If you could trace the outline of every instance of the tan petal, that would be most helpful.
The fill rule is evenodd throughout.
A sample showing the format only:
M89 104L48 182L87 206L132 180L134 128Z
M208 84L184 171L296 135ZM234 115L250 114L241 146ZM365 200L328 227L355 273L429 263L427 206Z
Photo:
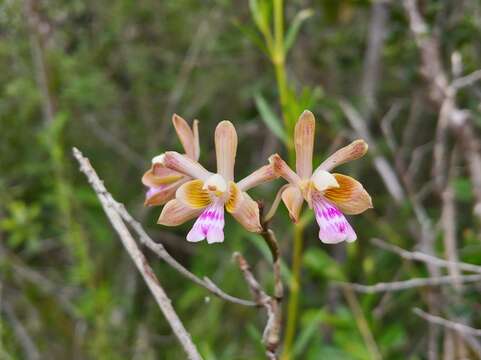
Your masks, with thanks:
M151 187L147 192L145 201L143 206L153 206L164 205L168 201L174 198L176 192L179 187L184 183L190 179L187 177L185 177L180 180L171 184L167 185L161 185L158 187Z
M199 132L198 128L199 120L195 119L193 123L194 144L194 160L198 160L200 156L200 149Z
M294 133L296 156L296 171L302 180L310 177L312 173L312 161L314 144L315 126L315 119L313 114L306 109L301 115L295 126L295 135Z
M180 225L189 220L197 216L201 213L203 209L194 209L186 205L177 199L173 199L168 202L163 208L157 223L162 225L169 226L175 226Z
M195 138L194 134L192 130L185 119L176 114L174 114L172 118L172 122L182 145L185 151L186 155L192 159L197 160L195 152Z
M157 163L154 163L149 170L145 172L142 178L142 183L147 186L151 187L155 187L160 185L172 183L184 177L184 175L173 170L165 167L161 164Z
M241 192L238 197L234 205L236 206L228 207L227 209L238 222L247 230L251 232L261 232L262 228L260 222L260 218L259 207L257 203L245 192Z
M228 121L222 121L217 126L215 132L215 144L217 163L217 172L221 175L228 181L234 180L234 167L238 140L236 131L232 123Z
M300 186L301 180L300 178L287 164L277 153L269 157L269 162L273 165L275 173L280 176L293 185Z
M172 151L170 151L165 153L163 160L165 166L171 169L190 176L195 179L205 180L212 175L212 174L196 161L186 156Z
M245 191L269 181L271 181L279 177L279 176L274 170L273 164L269 164L264 166L263 166L252 173L237 183L237 185L241 191Z
M350 144L338 150L326 159L318 168L324 170L329 171L336 167L340 165L357 159L365 155L368 149L368 145L363 139L359 139L354 141Z
M351 177L340 174L333 174L341 187L329 189L324 192L324 196L335 203L343 213L350 215L358 214L363 212L368 209L373 207L371 197L363 187L361 183Z
M300 213L304 199L300 189L298 187L291 185L284 190L282 194L282 199L285 205L289 212L290 217L293 222L298 222Z
M211 200L208 192L203 189L204 183L202 180L197 179L185 183L177 189L176 194L176 199L177 199L190 207L195 209L199 209L204 208L210 204Z

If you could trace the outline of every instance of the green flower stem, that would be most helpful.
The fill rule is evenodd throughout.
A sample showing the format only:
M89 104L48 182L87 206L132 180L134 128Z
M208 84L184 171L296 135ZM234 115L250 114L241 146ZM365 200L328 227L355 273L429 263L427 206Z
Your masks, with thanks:
M300 223L294 226L294 238L291 270L290 289L290 293L287 312L287 320L284 341L282 359L287 360L292 358L292 349L296 332L296 328L298 315L298 308L300 288L300 277L302 261L303 239L303 234L304 224Z
M273 32L274 37L270 53L271 60L274 67L280 102L285 129L288 134L293 134L295 119L290 117L289 107L289 103L296 100L290 94L288 84L285 63L286 54L284 42L284 17L283 0L273 0L274 27ZM302 262L303 236L304 222L300 222L294 226L293 233L293 250L291 270L290 289L290 294L287 309L287 318L282 359L290 359L292 356L292 349L295 337L297 324L299 303L300 285L300 277ZM291 137L286 145L288 150L289 162L291 165L295 165L295 152L293 139Z

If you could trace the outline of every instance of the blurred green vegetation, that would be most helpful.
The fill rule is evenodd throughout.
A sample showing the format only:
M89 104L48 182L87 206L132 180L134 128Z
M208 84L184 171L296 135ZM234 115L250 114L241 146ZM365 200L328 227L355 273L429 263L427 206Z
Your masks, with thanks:
M375 209L350 219L359 237L355 244L328 246L318 241L316 224L311 219L305 227L300 279L299 314L291 353L298 359L370 359L374 357L358 323L366 321L383 359L426 358L426 322L412 314L411 308L425 306L429 289L414 289L392 294L355 295L361 309L361 320L343 291L332 286L337 280L369 284L427 276L426 266L405 261L370 244L369 239L376 237L412 250L419 242L420 231L411 200L395 203L373 165L375 156L383 155L415 194L433 225L441 220L440 198L432 188L432 150L438 112L428 98L425 82L420 74L420 55L411 35L404 8L396 2L381 5L385 17L382 37L373 104L365 94L366 56L375 3L367 0L318 1L288 1L283 8L284 18L282 67L278 66L275 41L270 50L262 32L273 18L271 1L181 1L6 0L0 3L0 289L0 359L35 358L35 350L45 359L180 359L184 355L169 327L106 218L96 198L71 155L72 146L78 147L92 162L109 190L143 223L149 233L195 274L210 276L223 290L245 298L249 294L231 257L234 251L241 251L254 266L256 275L270 290L272 281L269 252L259 236L246 233L236 222L226 222L226 240L222 245L190 244L183 240L191 224L169 229L155 224L161 209L143 207L144 190L140 178L154 156L168 149L181 150L170 122L173 111L188 119L200 119L201 161L209 170L215 167L212 132L219 120L231 119L239 133L237 176L241 178L265 162L276 151L289 158L294 120L307 107L317 116L315 163L356 136L338 103L344 98L358 108L375 140L378 152L340 169L360 180L373 197ZM262 359L264 351L260 340L265 318L261 311L224 302L184 279L150 253L145 251L187 329L206 359ZM443 60L448 64L454 50L462 54L464 75L480 68L481 1L421 1L422 12L441 40ZM481 264L480 228L472 212L472 183L462 162L453 181L457 206L458 246L461 260ZM461 300L446 305L450 312L481 328L479 286L465 289ZM289 284L293 230L283 205L273 221L285 262L285 284ZM458 101L472 113L476 127L481 126L479 103L481 91L480 85L461 91ZM283 182L279 180L252 191L253 197L270 204ZM434 226L436 255L444 257L443 232ZM34 355L26 353L25 339L17 333L19 325L33 344ZM386 116L395 106L398 110L385 135Z

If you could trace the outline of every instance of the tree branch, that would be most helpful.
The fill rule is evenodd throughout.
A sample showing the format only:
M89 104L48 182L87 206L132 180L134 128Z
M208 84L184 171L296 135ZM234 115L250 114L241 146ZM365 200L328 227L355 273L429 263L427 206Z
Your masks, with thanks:
M389 282L383 283L383 282L372 285L367 285L352 283L341 283L342 286L347 286L358 292L370 294L379 292L398 291L414 288L430 286L451 285L454 283L476 282L481 281L481 274L476 274L472 275L452 276L445 276L425 278L415 278L403 281Z
M195 360L202 359L196 347L192 341L190 335L185 328L171 304L171 302L142 252L141 252L136 243L122 219L111 203L106 195L107 191L91 165L88 159L84 157L78 149L74 148L73 153L80 165L80 169L86 176L89 182L96 193L109 220L119 236L122 243L137 267L164 315L187 355L189 359Z
M379 239L371 239L371 243L380 248L387 251L392 252L407 260L411 260L424 262L439 267L443 267L448 268L453 265L457 266L460 270L477 273L481 274L481 266L463 262L458 262L454 263L451 261L446 260L418 251L412 251L412 252L391 244L389 244Z
M442 326L460 333L466 335L470 335L477 336L481 337L481 329L476 329L463 324L457 323L425 312L418 308L414 308L413 311L414 313L427 321L434 324Z

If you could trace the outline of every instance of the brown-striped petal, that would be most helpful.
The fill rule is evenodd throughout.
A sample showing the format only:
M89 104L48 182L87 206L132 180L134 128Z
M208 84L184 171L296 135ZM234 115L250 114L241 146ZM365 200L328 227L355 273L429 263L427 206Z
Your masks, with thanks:
M282 193L282 199L285 205L288 210L290 218L294 222L298 222L300 213L304 199L300 189L298 187L291 185L286 188Z
M159 163L154 163L149 170L145 172L142 178L142 183L147 186L154 187L167 184L172 183L184 177L184 175L166 167Z
M262 228L260 222L260 218L259 207L257 203L245 192L240 192L238 195L238 199L232 207L225 207L239 223L247 230L251 232L261 232Z
M234 178L234 167L238 140L236 131L232 123L228 121L222 121L217 126L215 132L215 144L217 163L217 173L223 176L226 181L232 181Z
M198 128L199 120L195 119L193 123L194 144L194 160L198 160L200 156L200 149L199 132Z
M315 126L315 119L313 114L306 109L301 115L295 126L295 135L294 133L296 156L296 171L302 180L310 177L312 173L312 161L314 144Z
M186 205L177 199L173 199L168 202L163 208L157 223L162 225L169 226L175 226L180 225L189 220L197 216L201 213L203 209L194 209Z
M359 139L354 141L350 144L338 150L328 157L318 168L322 170L329 171L336 167L340 165L357 159L365 155L368 149L368 145L363 139Z
M275 173L280 176L293 185L300 186L301 180L300 178L289 166L277 153L269 157L269 162L273 165Z
M170 152L166 152L163 158L163 165L171 169L190 176L195 179L205 180L212 175L212 174L196 161L186 156L172 151L168 151Z
M185 119L176 114L174 114L172 118L172 122L182 145L185 151L186 155L192 159L197 160L195 152L195 138L194 134L192 130Z
M188 206L195 209L199 209L204 208L210 204L211 200L208 192L203 189L204 183L202 180L197 179L185 183L177 189L176 194L176 198L183 203Z
M270 164L263 166L252 173L237 183L237 185L241 191L245 191L269 181L271 181L279 177L274 170L273 164Z
M335 203L343 213L350 215L358 214L363 212L368 209L373 207L371 197L363 187L361 183L351 177L340 174L333 174L339 184L339 188L332 188L325 191L323 196Z

